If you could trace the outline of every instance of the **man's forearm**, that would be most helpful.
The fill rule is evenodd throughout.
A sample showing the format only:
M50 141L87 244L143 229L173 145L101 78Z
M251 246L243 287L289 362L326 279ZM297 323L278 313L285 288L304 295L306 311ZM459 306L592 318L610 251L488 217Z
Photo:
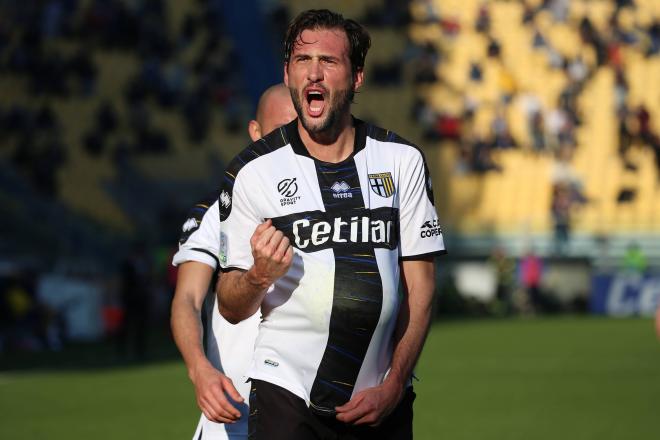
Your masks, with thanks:
M203 331L201 319L201 308L213 275L213 269L202 263L191 261L179 266L177 285L171 308L171 327L174 339L188 369L189 374L192 378L195 368L210 365L205 355L203 345Z
M291 265L293 257L293 249L288 240L281 231L276 230L270 219L259 225L250 239L250 244L254 262L248 271L236 270L226 273L221 276L216 290L220 312L230 323L237 323L252 316L259 309L268 288L278 279L286 273Z
M202 339L203 335L202 325L200 317L200 311L195 308L194 305L184 299L175 300L172 305L171 326L175 342L184 360L190 377L194 376L194 371L199 365L209 363L204 352Z
M430 323L433 297L435 286L435 274L433 262L425 260L421 261L403 262L404 266L402 271L406 293L399 312L395 334L394 349L390 371L387 379L403 386L407 383L411 376L424 344Z
M269 280L260 279L255 276L253 269L246 271L236 270L223 274L218 284L216 291L218 299L219 310L223 317L233 324L237 323L252 316L258 310L270 284Z

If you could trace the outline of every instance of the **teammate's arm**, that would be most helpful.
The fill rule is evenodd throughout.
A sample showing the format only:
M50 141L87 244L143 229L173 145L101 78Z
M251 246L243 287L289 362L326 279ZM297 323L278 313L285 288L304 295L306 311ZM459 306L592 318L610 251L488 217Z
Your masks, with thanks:
M237 323L252 316L259 308L268 288L279 278L287 272L293 260L293 250L287 237L273 226L270 219L256 227L250 241L254 263L247 271L235 270L223 274L220 278L217 288L218 301L220 313L231 323Z
M427 334L431 316L432 300L435 287L435 268L432 258L422 260L402 261L401 266L405 295L399 311L395 336L394 351L390 370L385 380L381 385L363 390L357 394L346 404L337 408L337 419L346 423L376 425L380 424L394 409L402 398L407 383L420 354Z
M233 385L231 380L215 368L207 359L203 349L201 313L202 305L213 276L213 268L203 263L195 261L188 261L179 265L176 289L171 308L171 326L175 342L182 355L188 371L189 376L194 385L197 403L207 419L221 423L232 423L240 417L240 412L230 402L225 395L226 392L234 401L243 402L242 398Z

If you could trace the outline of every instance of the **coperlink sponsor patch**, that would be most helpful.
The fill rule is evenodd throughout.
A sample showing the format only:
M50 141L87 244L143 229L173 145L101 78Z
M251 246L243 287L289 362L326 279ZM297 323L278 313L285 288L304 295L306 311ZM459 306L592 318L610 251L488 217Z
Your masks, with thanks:
M436 219L428 220L423 223L421 227L420 238L428 238L438 236L442 234L442 229L437 218Z

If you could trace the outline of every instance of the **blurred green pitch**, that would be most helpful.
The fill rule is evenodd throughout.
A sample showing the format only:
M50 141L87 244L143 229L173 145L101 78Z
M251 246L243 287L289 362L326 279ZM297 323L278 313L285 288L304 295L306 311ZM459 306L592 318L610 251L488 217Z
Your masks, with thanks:
M553 319L467 321L437 324L433 327L417 371L421 381L416 384L415 439L654 439L660 432L660 343L655 339L652 320L633 319L557 318ZM198 416L193 391L181 362L137 367L48 373L0 373L0 439L191 439Z

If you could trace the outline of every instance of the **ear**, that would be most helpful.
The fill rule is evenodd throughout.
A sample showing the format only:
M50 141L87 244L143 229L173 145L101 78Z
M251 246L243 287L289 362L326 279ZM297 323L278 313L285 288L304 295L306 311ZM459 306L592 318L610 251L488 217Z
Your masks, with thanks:
M288 78L288 62L286 63L284 63L284 84L288 87L289 87Z
M255 142L261 138L262 136L260 124L255 120L250 120L248 124L248 133L253 142Z
M362 85L363 85L364 79L364 74L363 69L358 69L355 74L355 79L353 87L354 92L357 92Z

